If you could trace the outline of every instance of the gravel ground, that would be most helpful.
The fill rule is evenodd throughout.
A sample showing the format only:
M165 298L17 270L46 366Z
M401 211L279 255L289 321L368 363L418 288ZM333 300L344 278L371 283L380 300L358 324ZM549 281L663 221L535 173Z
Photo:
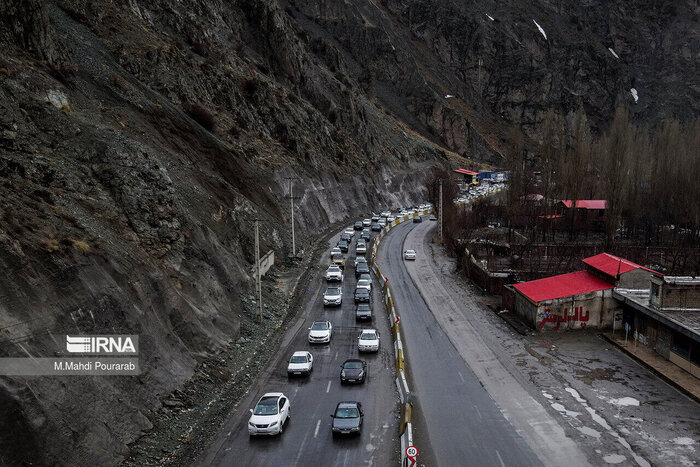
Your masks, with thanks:
M700 406L658 378L593 332L557 332L520 334L499 318L494 297L484 296L480 290L455 271L455 262L444 254L442 248L432 243L430 231L425 238L425 250L432 254L431 264L447 289L459 297L465 316L481 334L487 344L500 360L509 362L510 369L533 384L540 393L535 395L538 401L559 417L567 435L575 440L594 464L645 465L697 465L700 460L698 451L700 440Z

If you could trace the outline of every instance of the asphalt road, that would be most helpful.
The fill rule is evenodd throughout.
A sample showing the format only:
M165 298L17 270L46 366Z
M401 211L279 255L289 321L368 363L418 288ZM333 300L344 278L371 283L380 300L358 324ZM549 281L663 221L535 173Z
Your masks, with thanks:
M397 465L399 457L398 426L398 397L394 379L394 363L392 339L378 284L373 282L372 301L374 316L372 324L355 322L353 296L356 281L352 261L358 233L355 233L348 258L343 286L343 302L341 307L323 307L322 294L326 287L325 271L328 264L330 247L336 244L338 235L330 241L328 250L318 266L317 279L308 290L308 297L300 313L301 319L286 333L277 357L220 429L211 444L200 457L198 465L245 466L381 466ZM292 417L281 436L250 438L247 429L249 411L263 393L282 391L290 400ZM331 415L337 403L345 400L356 400L362 403L365 415L361 435L351 438L333 438L331 430ZM339 376L341 363L348 358L360 358L368 362L369 378L363 385L341 386ZM287 361L295 350L310 350L314 358L314 368L310 377L289 379L286 372ZM307 329L314 320L329 320L333 325L333 336L330 344L312 345L307 342ZM359 354L356 346L360 329L374 327L380 331L380 351L376 354Z
M383 240L377 256L383 273L389 278L393 297L401 318L401 330L406 351L410 384L416 407L414 443L420 451L419 462L425 465L454 466L458 465L493 466L529 466L542 465L538 457L506 418L442 329L420 294L406 268L403 259L404 239L417 224L405 223L394 228Z

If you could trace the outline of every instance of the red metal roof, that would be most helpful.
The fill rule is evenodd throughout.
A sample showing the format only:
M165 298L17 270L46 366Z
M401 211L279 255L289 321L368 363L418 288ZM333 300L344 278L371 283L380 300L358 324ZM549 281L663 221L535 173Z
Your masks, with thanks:
M619 257L606 253L602 253L591 257L583 259L583 262L589 266L602 272L610 276L616 276L618 273L621 274L637 269L643 269L656 274L661 274L656 271L649 269L637 264Z
M596 210L605 209L607 208L607 200L576 200L576 208L588 209L592 209ZM573 204L572 200L561 200L565 207L570 208Z
M613 285L594 276L586 271L579 271L555 276L537 280L515 284L513 287L534 302L538 302L603 290L612 289Z
M471 171L466 169L461 169L455 169L454 172L455 172L468 175L478 175L478 172Z

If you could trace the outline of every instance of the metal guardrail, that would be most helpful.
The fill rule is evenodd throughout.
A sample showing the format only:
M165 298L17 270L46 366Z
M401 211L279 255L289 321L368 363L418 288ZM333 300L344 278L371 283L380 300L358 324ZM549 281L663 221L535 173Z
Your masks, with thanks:
M421 211L413 215L404 216L395 220L382 229L373 244L371 260L371 268L382 285L382 294L384 299L394 338L394 342L396 365L396 382L401 401L401 421L399 431L401 443L401 465L408 465L408 459L406 455L406 447L413 446L412 423L412 410L411 395L406 376L407 363L404 356L400 330L400 318L392 297L388 278L382 272L376 260L376 254L382 238L395 226L410 220L417 215L421 216L429 213L429 211Z

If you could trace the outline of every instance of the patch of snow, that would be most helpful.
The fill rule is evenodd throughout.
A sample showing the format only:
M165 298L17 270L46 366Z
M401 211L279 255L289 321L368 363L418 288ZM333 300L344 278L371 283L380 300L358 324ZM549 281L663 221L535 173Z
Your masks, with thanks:
M541 26L533 19L534 24L536 25L538 29L545 39L546 40L547 40L547 36L545 32Z
M695 442L692 438L686 437L678 437L673 439L674 444L684 446L690 446L694 444Z
M597 438L600 438L601 433L598 431L592 428L585 426L581 427L576 428L584 434Z
M561 413L563 413L574 418L580 415L580 413L579 412L571 411L565 408L562 404L556 403L552 403L551 406L556 410Z
M446 99L455 97L453 96L455 95L448 94L447 94L443 97Z
M618 454L609 454L605 456L604 455L603 459L606 463L611 464L618 464L623 462L626 460L625 456Z
M636 104L638 101L638 93L636 89L631 87L630 92Z
M608 48L608 49L613 56L618 59L619 59L619 57L616 53L612 48Z
M640 405L640 401L634 398L630 397L621 397L623 398L609 400L610 403L614 405L621 406L638 406Z
M491 16L488 14L485 15L490 19L488 20L495 21L495 19Z
M551 400L552 398L553 400L553 396L552 395L548 393L543 391L542 393L544 397Z

